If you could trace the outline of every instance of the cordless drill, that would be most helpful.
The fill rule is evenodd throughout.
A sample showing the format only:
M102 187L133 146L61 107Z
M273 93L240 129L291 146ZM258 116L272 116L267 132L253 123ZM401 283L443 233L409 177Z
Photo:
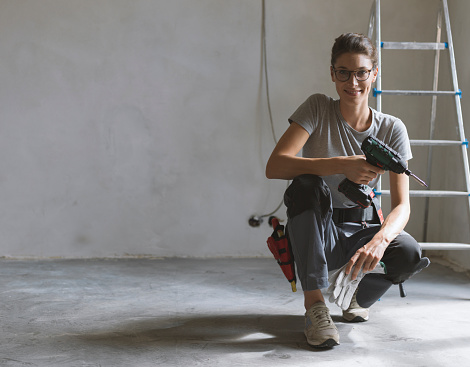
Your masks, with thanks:
M427 184L411 172L407 167L406 161L400 156L400 154L378 139L372 136L369 136L362 142L361 149L365 154L367 162L384 170L388 170L398 174L404 173L409 176L413 177L420 185L427 187ZM346 197L360 206L365 208L371 205L374 194L372 189L367 185L357 184L346 178L339 185L338 190L343 193Z

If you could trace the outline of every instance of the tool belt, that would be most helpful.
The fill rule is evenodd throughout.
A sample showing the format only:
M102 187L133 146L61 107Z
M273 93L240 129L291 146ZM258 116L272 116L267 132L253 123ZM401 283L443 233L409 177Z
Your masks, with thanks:
M332 217L335 224L338 225L347 222L365 223L372 224L381 224L381 220L376 210L375 206L370 206L366 208L355 207L351 208L334 208Z

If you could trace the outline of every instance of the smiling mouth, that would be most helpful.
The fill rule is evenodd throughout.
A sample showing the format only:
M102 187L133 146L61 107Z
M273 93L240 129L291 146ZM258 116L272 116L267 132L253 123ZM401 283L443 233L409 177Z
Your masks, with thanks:
M355 96L359 95L362 91L363 90L345 90L345 91L348 95Z

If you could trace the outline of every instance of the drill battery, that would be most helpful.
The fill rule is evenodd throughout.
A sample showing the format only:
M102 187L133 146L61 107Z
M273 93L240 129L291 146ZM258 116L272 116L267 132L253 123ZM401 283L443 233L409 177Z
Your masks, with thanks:
M357 184L347 179L343 179L340 183L338 187L338 191L344 194L347 198L363 208L369 207L372 203L375 194L373 190L370 186L361 184Z

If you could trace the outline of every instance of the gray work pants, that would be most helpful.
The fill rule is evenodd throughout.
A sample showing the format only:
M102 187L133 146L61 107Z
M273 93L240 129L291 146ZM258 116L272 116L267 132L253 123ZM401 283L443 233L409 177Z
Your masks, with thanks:
M380 224L370 224L366 229L359 223L345 223L337 225L333 222L332 216L333 210L330 190L321 177L313 175L302 175L295 178L286 191L284 197L288 218L287 229L288 237L292 247L298 277L304 291L320 289L328 287L328 271L337 269L345 265L358 249L368 243L380 228ZM392 285L401 283L425 267L429 265L429 259L421 257L421 248L412 236L403 231L390 243L381 260L386 266L387 274L366 274L358 286L357 301L363 307L369 307L379 299Z

